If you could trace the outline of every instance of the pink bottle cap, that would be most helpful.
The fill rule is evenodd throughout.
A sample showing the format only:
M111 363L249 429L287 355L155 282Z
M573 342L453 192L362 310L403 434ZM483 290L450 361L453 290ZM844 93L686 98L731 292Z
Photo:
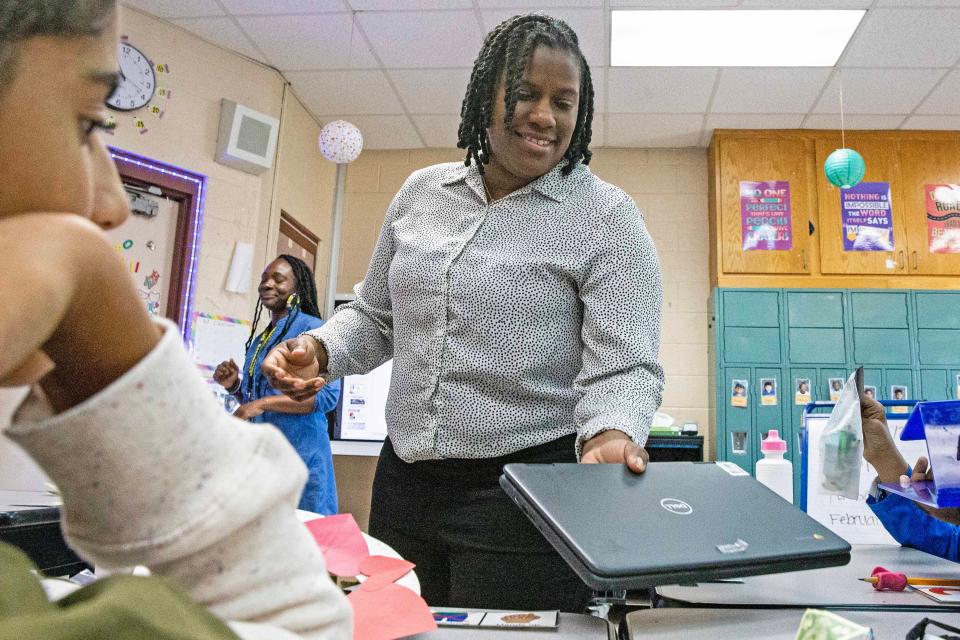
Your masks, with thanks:
M769 430L768 435L762 442L760 446L762 452L774 452L785 453L787 450L787 443L782 439L779 436L778 430Z

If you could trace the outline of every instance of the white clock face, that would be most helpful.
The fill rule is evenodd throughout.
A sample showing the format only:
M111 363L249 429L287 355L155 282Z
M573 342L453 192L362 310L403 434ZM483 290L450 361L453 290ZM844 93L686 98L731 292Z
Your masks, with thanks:
M156 78L152 63L142 52L129 43L121 42L118 46L118 60L121 76L119 85L107 101L107 105L112 108L123 111L131 111L145 106L152 98L156 89Z

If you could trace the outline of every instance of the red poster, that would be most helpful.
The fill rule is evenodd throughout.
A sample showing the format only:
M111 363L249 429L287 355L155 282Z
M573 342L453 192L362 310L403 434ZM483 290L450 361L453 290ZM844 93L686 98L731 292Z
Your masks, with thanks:
M930 253L946 254L951 253L960 253L960 185L954 184L924 184L924 195L927 218L928 240Z

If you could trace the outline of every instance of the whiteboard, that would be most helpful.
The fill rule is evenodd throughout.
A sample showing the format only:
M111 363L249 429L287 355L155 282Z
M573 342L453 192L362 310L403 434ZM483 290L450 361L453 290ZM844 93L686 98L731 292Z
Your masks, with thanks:
M820 440L829 418L829 413L805 415L806 436L804 440L805 471L806 513L851 544L877 544L898 545L865 502L871 485L877 474L875 469L864 460L861 470L859 498L855 500L833 495L825 495L818 492L818 481L821 469ZM909 464L913 465L918 457L927 455L926 441L900 441L899 436L906 424L906 419L888 419L888 425L895 443Z
M198 367L205 376L211 377L214 370L219 363L232 358L241 369L243 367L245 355L244 345L249 336L251 327L249 321L230 317L194 311L191 328L191 351Z

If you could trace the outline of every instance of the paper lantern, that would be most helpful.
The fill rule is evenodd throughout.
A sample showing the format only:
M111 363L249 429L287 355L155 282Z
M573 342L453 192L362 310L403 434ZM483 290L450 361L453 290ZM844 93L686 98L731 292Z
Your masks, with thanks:
M824 165L824 169L826 176L831 183L843 189L848 189L858 184L863 178L865 174L865 163L863 157L853 149L842 148L834 151L827 158Z
M349 163L357 159L361 152L363 144L363 138L359 129L351 123L341 120L335 120L324 126L319 135L318 142L321 153L325 158L333 162L343 164Z

